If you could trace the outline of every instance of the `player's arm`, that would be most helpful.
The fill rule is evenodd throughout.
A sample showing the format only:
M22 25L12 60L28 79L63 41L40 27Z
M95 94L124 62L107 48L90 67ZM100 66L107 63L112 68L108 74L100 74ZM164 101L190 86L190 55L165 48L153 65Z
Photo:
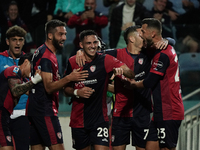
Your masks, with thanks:
M134 72L129 68L128 69L127 65L123 64L125 65L123 65L118 68L113 68L113 71L114 75L122 75L122 74L126 77L130 79L133 79L135 76Z
M89 98L93 93L94 91L95 93L95 90L89 87L84 87L80 89L74 89L73 87L67 86L64 88L64 92L66 96L75 96L79 98L80 97L85 98Z
M81 69L76 69L78 70L75 70L68 75L61 79L57 81L53 81L53 74L49 72L46 72L42 71L41 74L43 81L44 86L47 93L51 93L57 91L61 89L68 83L72 81L84 81L88 76L87 70L82 71L78 71Z
M31 77L31 80L25 83L21 83L21 80L19 79L13 78L9 78L8 81L9 86L12 94L14 97L18 97L22 95L23 94L28 94L27 92L32 89L33 86L39 82L43 80L42 79L41 77L38 73L33 77Z
M25 83L21 83L21 80L19 79L14 78L10 78L9 80L8 78L8 83L12 94L14 97L18 97L22 95L23 93L24 95L27 91L31 90L34 85L33 82L30 81Z
M112 93L114 93L114 85L112 84L108 84L108 89L107 90Z
M135 81L133 78L130 82L130 83L133 88L152 88L160 81L162 76L161 76L157 74L152 73L150 72L148 76L148 77L143 80L139 81Z
M41 75L46 92L50 94L50 93L55 92L61 89L68 83L72 81L84 81L88 76L88 71L78 71L81 69L74 70L68 75L59 80L55 81L53 81L52 64L50 60L45 58L44 58L40 60L41 70Z
M163 38L163 39L155 43L156 48L162 50L162 49L166 49L169 43L171 46L174 46L176 42L173 38L167 37L168 38Z

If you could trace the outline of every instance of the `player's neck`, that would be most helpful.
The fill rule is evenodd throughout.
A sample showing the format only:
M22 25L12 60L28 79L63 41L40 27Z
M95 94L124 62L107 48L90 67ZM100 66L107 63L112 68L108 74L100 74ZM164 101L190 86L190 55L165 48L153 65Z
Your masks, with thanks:
M20 55L14 55L14 54L9 48L8 52L14 60L15 59L16 59L20 57ZM21 54L21 53L20 52L20 54Z
M53 44L47 41L45 43L48 48L56 55L57 51L55 47L54 48Z
M84 53L84 54L86 61L86 62L90 62L94 59L96 55L94 56L89 56L88 54Z
M127 48L128 52L132 54L139 54L141 50L142 49L134 46L135 45L129 44L128 43Z

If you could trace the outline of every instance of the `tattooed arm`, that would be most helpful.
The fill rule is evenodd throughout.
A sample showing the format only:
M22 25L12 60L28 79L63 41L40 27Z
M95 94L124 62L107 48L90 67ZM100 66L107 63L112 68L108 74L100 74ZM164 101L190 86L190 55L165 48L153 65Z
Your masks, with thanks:
M8 79L9 86L12 94L14 97L18 97L22 95L23 93L24 95L27 91L31 90L34 85L32 81L27 82L22 84L20 79L16 79L12 78L10 79Z

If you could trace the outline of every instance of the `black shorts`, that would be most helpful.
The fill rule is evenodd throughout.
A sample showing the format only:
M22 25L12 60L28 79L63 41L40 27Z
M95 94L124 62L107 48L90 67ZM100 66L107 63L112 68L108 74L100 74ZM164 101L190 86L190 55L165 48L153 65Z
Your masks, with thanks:
M10 124L10 130L12 135L14 139L16 150L27 150L29 149L29 145L30 129L30 124L27 116L21 116L14 119L11 119Z
M143 148L145 148L146 143L147 131L149 127L150 123L150 115L146 115L146 116L130 118L120 117L113 117L112 128L112 146L115 146L126 145L130 144L130 133L132 133L132 144L133 146L137 146Z
M41 144L48 147L52 145L58 144L62 144L63 143L63 139L62 132L59 120L57 116L29 116L30 124L31 122L30 129L30 145L36 145Z
M5 146L13 146L12 137L9 127L10 119L10 114L5 108L1 108L0 111L0 144L2 147Z
M181 124L181 120L168 120L164 121L160 121L158 122L152 121L149 130L149 135L148 133L147 141L159 141L159 144L160 148L165 148L165 147L169 149L171 148L175 148L177 144L178 136L178 134L179 128Z
M90 145L98 145L109 146L109 124L108 122L104 122L102 123L89 128L71 128L72 134L72 140L73 148L76 149L82 149Z

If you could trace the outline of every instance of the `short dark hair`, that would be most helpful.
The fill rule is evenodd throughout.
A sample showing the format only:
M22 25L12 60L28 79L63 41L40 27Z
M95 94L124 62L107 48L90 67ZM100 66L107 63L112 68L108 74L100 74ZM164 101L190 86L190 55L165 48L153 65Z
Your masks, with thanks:
M15 5L18 7L18 6L17 2L13 0L13 1L10 2L7 8L7 12L9 10L10 6Z
M137 25L138 26L131 26L127 28L126 29L124 32L123 37L124 35L124 39L126 43L127 45L128 43L128 37L129 33L136 32L138 28L142 28L141 27Z
M161 34L162 30L162 24L158 19L152 18L146 18L142 20L142 25L145 24L149 25L146 27L148 28L153 28L157 29Z
M83 30L79 35L80 42L81 41L83 41L85 36L92 35L96 35L98 37L97 33L95 31L91 30Z
M18 64L19 66L24 63L24 60L27 59L31 62L33 55L32 53L27 53L23 55L22 55L19 60Z
M65 26L66 26L66 23L61 21L57 19L52 19L54 20L48 21L45 25L45 32L47 37L48 33L53 33L56 27Z
M19 36L20 37L24 37L25 38L27 32L21 27L17 25L11 27L7 30L6 34L6 38L8 39L12 37Z

